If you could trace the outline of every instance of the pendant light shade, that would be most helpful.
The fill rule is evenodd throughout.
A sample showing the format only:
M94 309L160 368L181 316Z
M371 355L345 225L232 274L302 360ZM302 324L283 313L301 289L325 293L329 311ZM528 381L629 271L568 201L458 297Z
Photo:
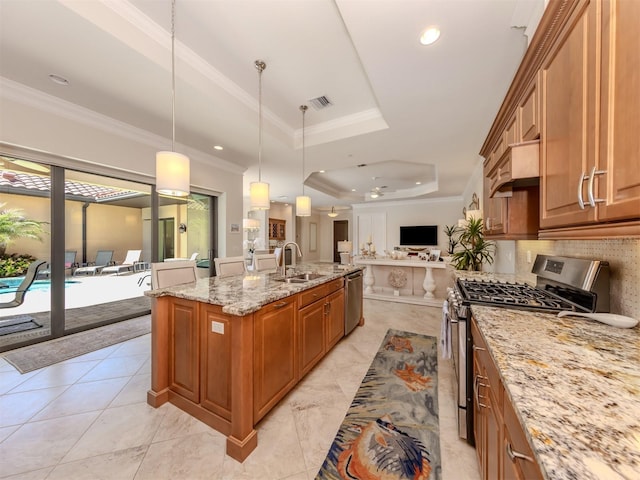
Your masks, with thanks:
M188 157L182 154L171 151L160 151L156 153L156 189L159 194L174 196L185 196L189 195L190 179L190 162Z
M175 0L172 0L171 31L171 59L172 81L172 140L171 151L160 151L156 153L156 189L159 194L182 197L189 195L190 181L190 160L186 155L180 154L175 152Z
M311 216L311 200L309 196L296 196L296 216Z
M333 205L331 211L331 212L327 214L329 217L334 218L338 216L338 212L335 211L335 207Z
M258 71L259 85L259 149L258 153L259 169L258 182L252 182L250 185L250 210L267 210L270 208L269 193L269 184L261 181L261 174L262 140L262 73L266 67L266 65L262 60L257 60L253 63Z
M304 195L305 167L305 114L308 108L306 105L301 105L299 108L302 113L302 196L296 196L296 216L304 217L311 216L311 197Z

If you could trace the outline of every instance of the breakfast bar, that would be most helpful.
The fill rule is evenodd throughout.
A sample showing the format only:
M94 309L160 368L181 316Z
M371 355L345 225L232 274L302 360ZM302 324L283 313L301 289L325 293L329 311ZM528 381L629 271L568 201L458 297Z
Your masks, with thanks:
M361 269L357 267L338 268L331 264L304 264L297 267L300 273L293 278L281 278L272 273L247 274L223 278L214 277L199 279L194 283L149 291L145 293L152 298L152 384L147 396L147 403L155 408L169 402L227 436L227 454L241 462L257 447L256 425L324 356L345 334L345 305L344 276Z

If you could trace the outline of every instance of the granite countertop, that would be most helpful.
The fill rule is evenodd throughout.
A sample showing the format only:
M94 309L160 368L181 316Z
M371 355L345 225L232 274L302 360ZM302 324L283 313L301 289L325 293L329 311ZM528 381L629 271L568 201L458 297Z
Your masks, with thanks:
M550 314L477 306L472 306L472 311L498 369L507 394L527 435L543 474L548 480L640 479L640 327L620 329L591 320L566 317L560 318Z
M171 296L221 306L224 313L240 316L247 315L260 309L264 305L341 277L354 271L363 270L360 266L340 266L330 263L304 263L296 266L296 273L318 273L325 276L303 283L288 283L276 280L276 273L248 272L243 275L232 276L223 278L213 277L198 279L196 283L146 291L145 295L152 297Z

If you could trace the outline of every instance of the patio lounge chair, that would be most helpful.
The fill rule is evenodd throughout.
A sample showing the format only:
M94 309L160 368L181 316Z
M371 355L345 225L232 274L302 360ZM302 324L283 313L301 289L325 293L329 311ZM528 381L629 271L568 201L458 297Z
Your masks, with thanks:
M35 279L40 268L48 262L41 260L36 260L29 265L25 277L16 290L14 299L12 301L0 303L0 308L11 308L19 306L23 303L25 294Z
M95 261L77 268L72 275L76 276L80 274L89 274L94 275L105 267L110 265L112 262L113 250L99 250L96 255Z
M106 266L101 270L101 274L111 273L115 273L119 275L121 271L125 270L129 271L133 271L135 264L139 262L141 254L141 250L128 250L125 260L119 265Z
M65 270L69 269L72 274L74 270L79 265L76 263L76 259L77 251L65 251L65 258L64 260ZM48 262L45 268L38 271L38 278L49 278L51 274L50 264Z

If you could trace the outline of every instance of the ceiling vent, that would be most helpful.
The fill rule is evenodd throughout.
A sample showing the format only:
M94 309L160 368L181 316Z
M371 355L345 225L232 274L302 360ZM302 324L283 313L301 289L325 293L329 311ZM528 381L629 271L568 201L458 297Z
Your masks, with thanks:
M329 107L333 105L331 101L325 96L321 96L313 99L310 99L309 102L315 110L320 110Z

